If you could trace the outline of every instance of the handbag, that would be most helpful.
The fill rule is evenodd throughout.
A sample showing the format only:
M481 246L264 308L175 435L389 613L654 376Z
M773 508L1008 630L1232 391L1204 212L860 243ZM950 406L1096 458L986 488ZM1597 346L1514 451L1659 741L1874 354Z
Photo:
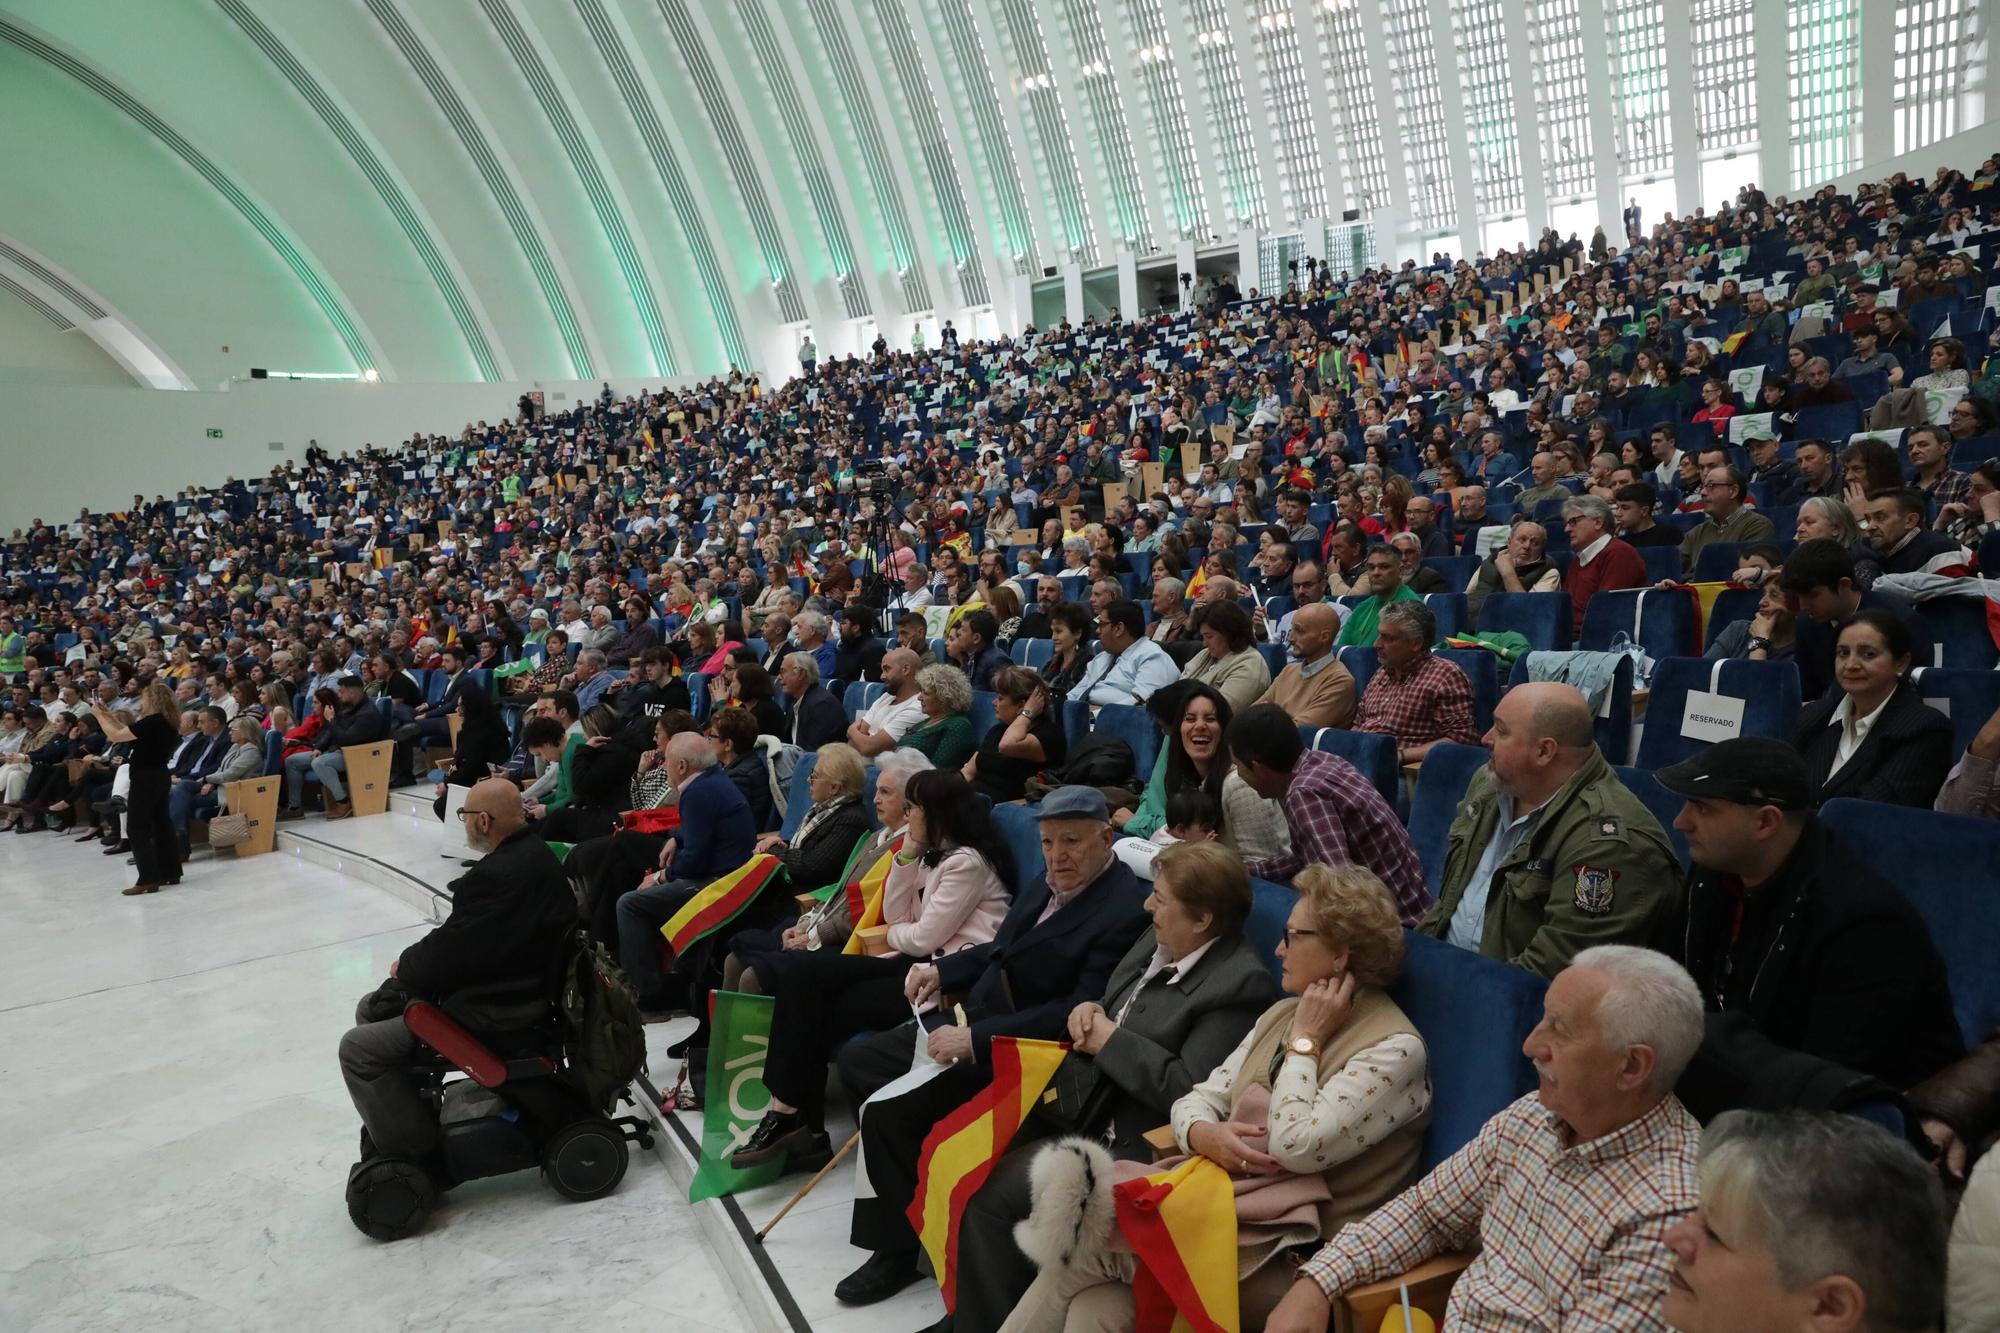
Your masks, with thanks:
M218 848L235 846L248 842L250 835L250 819L245 813L222 813L208 822L208 845Z
M1101 1136L1110 1130L1115 1104L1122 1091L1115 1082L1103 1074L1093 1059L1070 1052L1064 1057L1031 1113L1039 1126L1057 1135Z

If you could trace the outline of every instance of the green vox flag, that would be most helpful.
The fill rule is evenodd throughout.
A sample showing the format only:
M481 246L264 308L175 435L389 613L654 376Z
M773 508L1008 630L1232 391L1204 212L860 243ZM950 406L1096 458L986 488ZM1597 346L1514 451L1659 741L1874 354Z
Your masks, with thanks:
M750 1137L762 1119L770 1099L762 1079L775 999L719 990L713 993L712 1032L709 1049L700 1163L690 1185L690 1203L766 1184L779 1178L783 1170L782 1158L741 1172L729 1165L729 1159Z

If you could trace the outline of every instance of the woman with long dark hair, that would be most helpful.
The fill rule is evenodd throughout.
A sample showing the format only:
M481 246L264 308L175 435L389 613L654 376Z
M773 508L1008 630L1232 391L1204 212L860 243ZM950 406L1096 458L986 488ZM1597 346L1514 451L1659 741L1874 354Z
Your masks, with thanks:
M143 691L141 716L128 727L102 707L92 710L105 736L112 742L131 742L129 754L128 833L137 866L137 881L122 892L127 896L152 893L181 881L178 838L169 811L170 778L168 766L178 742L179 709L171 686L156 680Z
M909 1015L903 980L910 966L991 941L1005 917L1016 866L986 807L957 773L937 770L916 773L907 783L907 831L882 892L886 955L806 953L779 976L763 1080L771 1096L770 1111L732 1163L740 1169L789 1155L788 1167L801 1170L831 1149L823 1125L823 1096L828 1058L839 1043L855 1033L895 1026Z

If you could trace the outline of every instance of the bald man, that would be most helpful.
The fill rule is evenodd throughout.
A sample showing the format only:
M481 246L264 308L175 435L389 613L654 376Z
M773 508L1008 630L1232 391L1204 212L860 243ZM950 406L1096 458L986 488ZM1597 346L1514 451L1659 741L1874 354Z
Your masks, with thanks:
M526 829L519 789L505 779L486 779L469 789L461 813L467 840L483 857L450 885L452 908L445 920L405 950L389 969L390 980L358 1005L355 1025L341 1040L338 1056L347 1087L377 1155L410 1158L431 1169L436 1163L438 1127L432 1110L417 1090L409 1070L418 1043L400 1017L410 999L440 1001L475 986L548 976L558 948L579 923L575 897L546 842ZM456 1009L476 1030L479 1016L476 1006Z
M1421 932L1552 979L1580 950L1603 943L1657 947L1659 930L1678 910L1682 870L1663 829L1641 801L1622 785L1594 743L1594 717L1583 695L1569 684L1529 683L1510 689L1499 705L1486 740L1491 760L1473 778L1452 825L1437 898L1416 928Z
M898 647L887 651L881 659L880 673L884 691L848 727L847 742L866 758L873 758L895 747L906 733L924 720L915 678L922 661L911 649Z
M1337 610L1329 604L1317 603L1300 607L1292 617L1287 641L1294 661L1285 667L1257 702L1279 704L1303 727L1346 727L1354 717L1357 689L1352 675L1337 658L1333 644L1342 624Z

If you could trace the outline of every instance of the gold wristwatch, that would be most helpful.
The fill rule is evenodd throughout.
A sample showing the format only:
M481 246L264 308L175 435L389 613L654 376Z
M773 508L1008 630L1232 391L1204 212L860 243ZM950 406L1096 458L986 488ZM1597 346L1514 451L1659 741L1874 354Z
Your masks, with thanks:
M1303 1055L1316 1060L1319 1054L1319 1044L1309 1037L1299 1036L1293 1038L1289 1043L1288 1049L1290 1053Z

